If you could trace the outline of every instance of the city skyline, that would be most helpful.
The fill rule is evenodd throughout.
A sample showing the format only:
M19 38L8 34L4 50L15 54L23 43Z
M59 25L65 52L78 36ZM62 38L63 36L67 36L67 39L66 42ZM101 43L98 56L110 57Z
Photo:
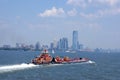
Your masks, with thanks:
M58 40L63 37L67 37L69 41L69 44L72 45L72 31L76 30L79 32L78 35L78 41L82 44L91 48L120 48L120 26L120 22L119 24L120 18L120 1L118 0L67 0L62 0L58 1L54 0L34 0L36 1L30 0L22 0L18 1L14 0L0 0L0 46L7 44L14 46L17 43L35 44L38 40L41 44L49 44L54 40Z
M11 47L9 48L16 47L16 48L25 47L32 46L33 48L33 46L37 48L35 49L37 49L43 46L46 46L50 48L57 49L55 48L62 49L66 49L71 48L72 50L72 45L69 44L69 41L67 37L64 37L60 38L57 40L50 41L52 42L48 44L41 44L40 40L39 42L38 40L37 42L33 44L20 43L16 43L14 44L16 45L12 46L8 44L5 44L1 46L0 47ZM76 32L78 31L73 31L73 33ZM72 39L73 41L71 42L74 42L74 39ZM78 39L78 35L77 33L77 37ZM74 37L73 36L73 38L74 38ZM77 40L77 42L78 42L78 41ZM78 45L78 44L77 43L77 45ZM76 50L77 50L77 49L76 48Z

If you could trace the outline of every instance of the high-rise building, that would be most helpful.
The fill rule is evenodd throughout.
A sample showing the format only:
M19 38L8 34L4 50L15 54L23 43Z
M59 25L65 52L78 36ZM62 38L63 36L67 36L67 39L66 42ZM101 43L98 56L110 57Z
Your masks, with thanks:
M19 43L16 43L16 48L20 48L21 47Z
M38 50L41 48L40 43L38 41L35 46L35 49Z
M58 41L57 40L53 40L53 48L56 49L57 47L57 43Z
M50 43L50 49L54 49L54 43Z
M79 44L78 47L78 49L83 50L83 46L84 48L83 44Z
M68 49L68 39L66 38L61 38L59 41L58 45L58 49L60 49L64 50Z
M72 48L73 50L77 50L78 48L78 43L79 45L78 38L78 31L73 31L72 44Z

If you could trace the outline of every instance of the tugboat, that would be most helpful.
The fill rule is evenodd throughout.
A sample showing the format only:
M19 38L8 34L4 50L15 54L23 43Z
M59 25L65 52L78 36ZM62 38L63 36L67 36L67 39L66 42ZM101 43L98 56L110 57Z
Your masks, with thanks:
M62 58L58 56L54 57L53 57L49 54L47 50L44 50L39 56L33 59L31 63L35 64L36 65L49 64L64 64L77 63L86 62L90 60L87 58L70 58L67 56L66 56Z
M52 62L52 58L48 52L47 50L43 50L45 51L43 52L37 57L32 60L32 63L37 65L42 64L48 64Z

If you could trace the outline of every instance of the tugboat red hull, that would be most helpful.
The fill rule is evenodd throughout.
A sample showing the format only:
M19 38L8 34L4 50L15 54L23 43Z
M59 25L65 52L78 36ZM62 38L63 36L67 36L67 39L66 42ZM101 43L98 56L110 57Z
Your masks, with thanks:
M57 61L45 62L39 63L35 61L32 61L33 64L37 65L50 64L65 64L78 63L88 62L90 60L87 58L74 58L76 59L72 59L68 61Z
M64 64L77 63L86 62L90 60L87 58L70 58L67 56L63 57L65 58L58 57L60 56L52 57L48 52L47 54L47 50L46 50L37 57L33 59L31 63L36 64L34 65L48 64Z

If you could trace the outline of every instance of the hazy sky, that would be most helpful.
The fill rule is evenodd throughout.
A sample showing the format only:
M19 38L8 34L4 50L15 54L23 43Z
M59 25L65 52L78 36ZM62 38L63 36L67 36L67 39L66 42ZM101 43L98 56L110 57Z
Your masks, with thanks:
M63 37L67 37L69 39L69 43L71 46L72 38L72 31L74 30L78 30L79 36L79 42L82 44L91 48L97 48L95 47L104 48L120 48L120 0L0 0L0 47L4 44L9 44L14 46L17 42L19 43L34 44L38 41L42 44L48 44L52 42L54 41L52 40L58 40Z

